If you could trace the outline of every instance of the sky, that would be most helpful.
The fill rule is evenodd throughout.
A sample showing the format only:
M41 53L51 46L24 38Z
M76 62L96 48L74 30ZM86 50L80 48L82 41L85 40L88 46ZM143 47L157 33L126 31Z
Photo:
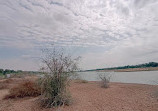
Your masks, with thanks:
M72 53L77 56L81 56L82 57L79 65L81 69L90 69L110 67L145 63L151 61L158 62L158 0L0 0L0 68L6 68L18 70L18 69L25 70L39 70L41 62L37 59L41 54L41 49L46 48L51 48L53 43L57 46L66 48Z

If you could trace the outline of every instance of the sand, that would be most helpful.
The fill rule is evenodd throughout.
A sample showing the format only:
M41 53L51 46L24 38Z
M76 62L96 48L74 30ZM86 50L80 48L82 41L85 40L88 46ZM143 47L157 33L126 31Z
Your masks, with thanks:
M153 94L158 90L158 86L154 85L133 84L117 83L110 83L110 87L106 89L100 87L100 86L99 82L78 83L77 83L72 82L70 86L70 91L72 95L73 101L73 103L69 106L64 106L60 108L56 109L50 108L46 109L42 109L36 104L37 102L38 97L35 98L31 97L19 99L7 100L2 100L3 97L8 93L8 89L2 90L0 90L0 111L56 111L54 110L63 111L158 111L158 98Z
M147 67L145 68L133 68L121 69L107 70L101 70L101 72L103 72L106 71L104 72L108 71L121 72L131 72L144 71L158 71L158 67Z

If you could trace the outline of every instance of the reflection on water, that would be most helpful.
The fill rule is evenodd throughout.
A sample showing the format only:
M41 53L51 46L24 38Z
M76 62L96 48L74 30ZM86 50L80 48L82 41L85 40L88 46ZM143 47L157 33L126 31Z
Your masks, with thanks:
M108 76L111 76L111 81L114 82L130 83L134 83L149 84L153 85L158 84L158 71L141 71L139 72L78 72L79 76L83 79L90 81L99 81L99 76L100 74L104 74Z

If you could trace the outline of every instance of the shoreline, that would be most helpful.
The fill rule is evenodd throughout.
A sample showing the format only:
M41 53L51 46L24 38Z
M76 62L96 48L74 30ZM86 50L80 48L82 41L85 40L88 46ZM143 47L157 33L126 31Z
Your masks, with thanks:
M124 69L120 69L106 70L101 70L97 72L113 72L111 71L116 72L134 72L147 71L158 71L158 67L150 67L148 68L132 68ZM96 69L96 71L97 71L97 70Z
M138 85L143 85L156 86L158 87L158 84L150 84L138 83L131 83L119 82L110 82L110 84L125 84ZM89 81L87 82L94 83L92 82L96 83L99 83L101 81Z

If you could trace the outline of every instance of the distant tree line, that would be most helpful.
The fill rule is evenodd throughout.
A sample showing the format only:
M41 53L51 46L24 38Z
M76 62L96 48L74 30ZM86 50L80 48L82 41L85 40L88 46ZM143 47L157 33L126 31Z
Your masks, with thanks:
M0 75L4 74L2 75L11 74L41 74L43 72L35 71L26 71L18 70L4 69L0 68Z
M150 62L148 63L140 64L136 65L132 65L122 66L109 68L93 69L91 70L87 70L85 71L90 71L103 70L109 70L118 69L122 69L135 68L141 68L154 67L158 67L158 63L154 62Z
M21 70L16 70L18 71L7 69L0 69L0 73L4 75L6 74L17 73L24 72Z

